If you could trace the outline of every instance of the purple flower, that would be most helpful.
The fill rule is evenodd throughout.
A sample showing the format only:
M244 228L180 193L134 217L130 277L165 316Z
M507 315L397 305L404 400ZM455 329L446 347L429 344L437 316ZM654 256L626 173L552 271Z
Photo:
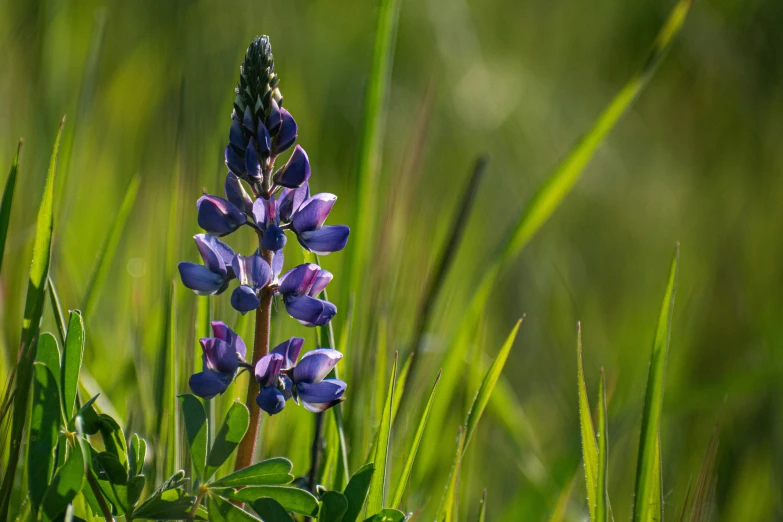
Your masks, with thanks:
M306 200L295 210L291 219L291 227L296 234L301 245L305 248L320 255L324 255L341 250L345 247L350 231L349 227L343 225L329 226L323 225L337 198L334 194L322 193L314 195Z
M297 138L298 128L296 122L289 112L283 108L279 108L280 118L280 125L274 134L271 127L269 132L275 137L272 141L272 154L276 156L291 147ZM271 111L270 116L271 119Z
M229 201L220 197L207 194L205 194L197 201L198 215L198 222L199 226L209 233L214 235L221 236L227 235L246 223L247 219L245 213Z
M222 293L227 288L229 281L235 276L232 267L234 252L230 247L212 235L206 234L197 234L194 238L203 261L204 265L188 262L181 262L178 267L183 284L194 291L199 295L216 295Z
M274 175L273 179L276 184L288 188L298 188L308 181L311 171L309 160L307 154L301 146L297 145L287 163L279 170Z
M295 189L291 189L285 188L280 191L278 199L279 203L278 212L280 221L287 223L290 222L294 213L310 196L309 184L306 181L303 185Z
M240 359L244 360L246 349L245 345L241 338L226 325L221 322L213 322L212 325L215 337L199 339L203 352L203 371L192 375L189 381L190 388L194 394L205 399L209 399L224 392L233 379L239 366Z
M255 309L260 305L260 299L259 295L261 291L272 279L272 270L268 263L256 252L252 256L245 257L238 254L232 259L232 266L240 285L233 292L231 298L231 304L235 309L243 314Z
M298 338L293 338L279 345L268 354L260 359L255 366L255 377L261 388L256 400L260 408L271 415L279 413L284 407L287 400L293 397L296 403L301 402L306 409L315 412L320 412L342 401L346 385L343 381L325 378L342 356L338 351L329 349L319 349L306 353L298 364L295 364L305 340Z
M336 307L331 303L315 297L326 287L333 277L331 273L314 264L302 264L286 272L280 279L278 291L282 296L287 312L301 323L307 326L325 326L336 313Z
M280 226L279 209L279 203L274 195L267 198L259 197L253 204L252 212L258 228L262 233L262 246L267 250L276 252L282 249L286 242L286 238L285 233Z

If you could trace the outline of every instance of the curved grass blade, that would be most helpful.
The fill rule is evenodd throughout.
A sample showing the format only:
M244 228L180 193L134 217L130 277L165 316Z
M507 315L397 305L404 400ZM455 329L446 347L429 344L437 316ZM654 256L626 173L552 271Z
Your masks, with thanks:
M608 434L606 406L606 387L604 371L602 367L599 384L598 425L597 439L598 443L598 460L596 500L596 522L608 522L608 493L607 488L608 480L607 476L608 462Z
M485 522L486 518L486 508L487 492L486 487L483 491L483 495L480 504L480 508L478 518L478 522Z
M358 292L363 280L364 268L372 250L375 224L374 219L365 219L369 215L373 215L373 210L376 205L388 95L392 69L401 0L381 0L371 70L368 82L364 110L356 180L357 184L352 236L353 252L350 265L351 283L349 287Z
M0 269L1 271L5 246L10 220L11 211L17 176L18 174L18 163L21 150L24 141L20 139L18 144L17 151L6 182L0 207Z
M429 415L433 405L435 395L441 375L440 370L437 376L428 401L421 418L405 461L401 475L391 503L391 507L399 507L402 502L403 497L413 466L418 449L422 439Z
M651 50L642 67L615 96L599 115L589 130L571 149L567 155L546 178L523 209L515 224L508 232L505 239L498 247L484 271L483 276L466 310L466 314L455 334L443 368L445 376L458 375L468 347L472 332L486 308L497 280L504 266L516 257L559 206L579 179L583 170L604 139L646 86L657 66L662 60L682 25L693 0L679 0L658 35ZM442 383L442 395L448 397L453 395L457 382L450 378ZM441 421L434 423L440 428Z
M12 415L11 438L7 464L0 492L0 520L6 520L8 516L9 504L18 462L27 415L29 392L32 379L36 348L34 341L38 332L42 315L49 271L54 223L54 198L55 178L59 145L65 120L63 116L56 138L47 175L42 199L37 218L35 238L25 306L21 344L16 369L14 403Z
M578 379L579 411L584 469L590 520L596 521L598 490L598 474L599 462L598 449L585 382L582 355L581 323L578 323L578 338L577 345L578 367Z
M633 522L646 522L654 520L661 515L658 506L660 502L660 474L659 433L664 394L665 373L677 283L679 256L679 245L677 245L672 261L667 285L657 325L653 347L643 411L636 475L636 481Z
M63 409L68 420L72 417L76 403L80 369L81 369L84 351L85 335L84 325L81 313L77 309L70 313L68 329L62 357L61 378Z
M397 353L395 354L389 384L388 391L383 409L373 461L375 471L372 476L367 501L367 508L366 512L369 516L382 510L385 502L385 487L388 458L391 444L392 410L394 399L396 383Z
M715 479L715 464L719 443L719 429L721 422L720 419L714 429L707 449L702 464L691 505L690 514L688 518L689 522L709 522L711 513L711 502L714 495ZM687 499L680 520L684 520L685 507L688 505Z
M141 178L135 174L131 179L122 202L111 226L100 248L91 277L87 286L83 300L83 309L85 314L90 314L101 293L107 276L128 218L135 202Z
M64 347L66 339L67 328L58 292L50 274L48 280L48 292L50 299L50 304L55 320L56 325L60 340L60 341Z

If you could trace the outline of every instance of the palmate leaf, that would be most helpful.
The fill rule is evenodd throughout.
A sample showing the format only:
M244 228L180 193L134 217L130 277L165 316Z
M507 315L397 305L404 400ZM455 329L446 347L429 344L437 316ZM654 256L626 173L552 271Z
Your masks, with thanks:
M85 335L83 320L81 314L78 310L70 311L67 334L62 357L61 372L61 395L63 402L63 411L69 420L73 414L76 402L78 382L84 353Z
M210 484L211 487L230 487L251 486L284 485L292 482L294 478L292 474L293 464L288 459L281 457L277 457L262 461L228 475Z
M207 415L200 400L191 394L185 394L179 396L180 403L183 414L185 429L187 438L190 457L194 467L197 477L202 478L206 467L207 450L208 440Z
M263 497L272 498L287 510L309 516L313 516L318 512L319 504L317 499L310 493L306 490L294 487L284 486L249 486L235 491L231 489L213 490L230 499L245 502L252 502Z
M677 245L672 261L667 285L659 316L654 340L643 411L636 475L636 484L633 514L633 522L647 522L660 519L662 508L660 479L661 475L659 433L664 394L665 375L678 273L679 255L679 245Z
M322 495L321 500L322 502L318 518L318 522L341 522L348 508L348 499L342 494L335 491L328 491Z
M50 521L65 512L68 505L81 490L85 476L85 458L84 451L79 437L75 437L68 445L68 455L63 465L56 471L43 496L40 509L40 520L45 521ZM62 436L61 443L65 446L66 437Z
M46 179L43 195L37 218L35 239L33 249L33 258L30 270L19 353L15 374L15 390L11 424L11 438L7 464L2 484L0 488L0 520L7 520L11 494L22 442L23 433L27 420L27 406L32 378L36 347L34 341L38 332L43 311L51 255L52 237L54 226L54 189L58 150L65 120L63 117L55 142Z
M0 270L2 267L5 246L10 220L11 211L17 176L18 176L18 166L19 158L23 142L20 140L18 145L16 154L6 181L2 199L0 203Z
M54 466L54 452L57 442L61 416L59 394L56 381L48 366L36 361L34 369L35 375L33 385L32 407L30 423L27 460L28 476L28 488L33 511L37 512L45 493L48 484L51 479ZM53 336L44 334L39 341L39 349L46 344L53 343L56 351L56 342Z
M596 511L598 492L598 449L588 396L586 388L582 358L582 349L581 324L578 323L577 345L578 381L579 413L583 460L589 512L591 520L596 520Z
M228 501L222 499L215 495L208 495L208 502L209 520L212 522L260 522L259 519Z
M262 497L251 503L251 506L256 513L261 517L264 522L294 522L294 520L285 508L272 498ZM324 516L320 515L319 518L319 522L322 522Z
M204 475L204 480L209 480L215 472L230 456L234 452L244 436L249 426L249 412L246 406L239 401L235 401L230 408L220 429L216 434L215 439L207 457L206 468Z
M397 355L395 355L388 387L388 391L382 412L381 423L378 432L377 443L372 461L374 465L374 472L371 478L369 491L367 499L367 514L373 514L379 512L383 507L385 499L385 481L389 451L391 443L392 410L394 400L396 381Z

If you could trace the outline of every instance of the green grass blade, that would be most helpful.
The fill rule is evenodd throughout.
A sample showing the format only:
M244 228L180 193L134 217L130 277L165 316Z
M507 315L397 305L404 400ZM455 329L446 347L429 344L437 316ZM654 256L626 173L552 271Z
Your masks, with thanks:
M414 359L415 353L412 352L407 358L400 371L397 379L396 390L392 411L392 424L397 417L397 416L401 403L402 398L406 389L406 384L407 384L411 366Z
M10 222L10 218L13 199L18 171L18 162L23 142L21 139L18 145L16 154L7 179L4 190L2 200L0 203L0 269L1 271L6 240Z
M382 509L385 502L385 487L387 466L391 441L392 413L396 382L397 355L395 355L392 367L391 376L381 419L373 461L374 471L371 481L367 501L367 516L373 515Z
M653 347L643 411L636 475L636 483L633 516L633 522L646 522L654 520L661 514L656 508L660 500L660 495L655 493L660 487L659 431L664 395L665 371L670 338L671 327L677 283L679 260L679 245L677 245L672 261L667 285L657 325Z
M68 330L62 356L61 379L63 410L67 419L72 417L76 403L79 376L84 353L85 337L84 323L81 314L77 309L70 313Z
M166 404L165 408L167 421L167 463L166 474L170 474L180 469L179 448L179 423L177 394L178 386L178 367L176 329L177 308L176 303L176 284L174 281L171 286L169 305L170 316L167 323L168 331L166 372Z
M67 328L63 311L59 297L59 295L51 275L48 278L48 292L50 299L50 304L54 317L61 344L65 345ZM59 372L58 374L58 380L59 378Z
M719 420L715 427L703 460L690 509L689 522L707 522L710 520L712 497L714 493L715 480L718 478L715 475L715 464L719 443L719 429L721 421ZM687 500L683 512L684 514L688 504ZM685 520L683 515L680 520Z
M475 398L467 417L465 425L464 446L466 449L474 434L479 421L490 399L492 393L499 378L515 340L518 331L523 319L519 319L504 343L495 359L487 372Z
M35 340L43 313L50 261L54 223L54 193L58 151L65 119L63 117L55 142L46 179L42 200L38 212L32 262L30 269L21 340L15 378L16 386L12 416L11 437L7 464L0 492L0 520L7 520L9 505L21 447L23 434L27 419L27 407L35 357Z
M391 504L392 507L399 507L402 502L403 496L412 470L416 455L424 433L428 418L434 402L435 393L442 373L439 371L434 384L428 401L420 420L402 470Z
M91 277L87 286L83 300L83 309L85 314L90 314L100 296L113 259L124 230L126 223L134 204L138 191L140 179L139 175L133 175L122 202L111 226L100 248Z
M462 459L464 455L465 441L466 440L464 427L460 425L459 429L457 443L457 450L455 458L438 512L436 522L452 522L458 519L456 515L458 499L458 486L459 476Z
M608 480L607 476L608 456L608 438L606 394L606 385L604 372L602 367L601 372L601 378L599 382L598 425L598 430L597 434L598 446L597 494L596 501L596 522L608 522L608 493L607 488Z
M388 95L392 69L400 6L400 0L381 0L376 32L372 64L366 92L356 180L357 184L352 235L352 253L350 270L351 280L349 288L359 291L363 278L364 267L372 250L375 221L366 217L374 214L377 196Z
M566 515L569 501L571 497L574 485L579 474L578 469L577 471L560 492L557 498L554 509L548 520L550 522L562 522L566 519Z
M482 498L480 501L480 506L478 518L478 522L485 522L486 518L486 509L487 491L488 490L484 489Z
M577 344L579 413L586 487L590 519L594 521L596 517L598 490L598 473L599 461L598 450L593 422L585 382L582 355L581 324L578 324L578 339Z

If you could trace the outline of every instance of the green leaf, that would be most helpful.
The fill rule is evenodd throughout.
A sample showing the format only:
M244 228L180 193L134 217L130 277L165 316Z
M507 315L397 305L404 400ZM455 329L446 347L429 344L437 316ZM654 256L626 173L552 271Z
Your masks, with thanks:
M485 522L486 516L486 509L487 491L488 490L484 489L482 498L480 502L480 506L478 518L478 522Z
M285 508L272 498L262 497L251 503L251 506L255 512L259 515L264 522L293 522L291 515L287 512ZM321 519L319 516L319 522Z
M247 430L249 425L249 412L246 406L239 401L235 401L232 405L227 414L223 424L216 435L215 440L208 456L204 479L209 480L215 472L229 457L235 450L241 441Z
M228 487L249 486L282 485L290 483L295 478L291 474L293 466L289 460L281 457L277 457L260 462L230 474L210 484L211 487Z
M475 432L476 427L489 401L491 395L499 378L514 342L521 323L523 319L519 319L504 343L495 359L487 372L475 398L467 417L465 425L465 439L464 446L466 449Z
M374 471L374 463L368 463L362 467L352 476L343 493L348 501L348 508L343 517L343 522L355 522L358 518L367 497Z
M106 414L99 414L100 424L100 432L106 451L113 455L126 470L127 474L128 464L126 441L122 428L119 425L112 417Z
M435 394L442 373L439 371L437 376L428 401L423 412L403 467L403 469L392 500L391 506L395 507L399 507L402 501L406 486L412 471L413 466L419 446L421 442L430 412L433 406Z
M83 308L86 314L91 314L95 304L100 296L119 242L123 235L123 231L129 215L135 201L141 178L137 175L133 175L122 202L115 215L114 220L99 250L94 269L83 298Z
M56 380L47 366L37 362L34 367L34 379L27 459L27 483L33 512L37 512L45 493L54 468L54 450L57 443L61 414L59 396ZM56 342L52 336L48 335L51 340L47 343L53 343L56 351ZM41 343L48 342L41 338Z
M581 324L578 324L577 354L579 411L585 478L590 519L596 520L596 511L598 491L598 450L588 397L585 383L582 356Z
M94 408L93 405L98 399L99 395L95 395L81 407L68 423L68 429L71 431L75 431L75 421L79 417L82 421L83 432L88 435L93 435L99 432L101 425L101 420Z
M405 514L395 509L387 509L382 510L376 514L368 518L363 522L403 522L405 519Z
M83 320L81 314L77 309L70 312L67 334L62 356L61 375L61 379L63 406L66 418L70 419L74 412L76 400L79 377L84 352L85 334Z
M661 513L660 482L659 434L664 395L665 373L677 283L679 256L679 245L677 245L671 264L668 281L658 320L653 347L644 404L636 473L636 484L633 515L633 522L645 522L657 520Z
M382 0L379 12L372 64L366 92L356 180L357 186L352 235L353 239L353 254L348 272L352 277L348 287L360 291L366 263L373 249L374 233L374 219L365 219L377 206L377 198L388 95L392 69L400 5L400 0Z
M60 391L60 353L57 341L55 337L50 333L46 332L39 336L35 362L45 365L51 372L57 386L58 402Z
M134 433L131 438L130 450L128 454L129 460L129 471L131 475L141 475L143 470L144 461L146 456L146 444L144 440Z
M85 463L83 451L79 438L76 436L74 445L69 447L69 453L63 465L57 470L42 499L40 510L41 520L46 521L53 520L65 511L68 505L81 490L85 476ZM63 435L63 447L65 447L65 439Z
M0 490L0 520L7 520L12 490L27 420L28 402L33 373L36 348L35 339L38 333L42 316L49 270L54 219L54 185L58 150L64 122L64 117L56 138L37 219L32 261L29 276L20 347L18 353L15 378L16 386L14 397L7 465Z
M606 406L606 385L604 372L602 367L599 385L598 426L597 439L598 443L597 464L597 481L595 522L608 522L608 493L607 489L608 445L608 434Z
M375 513L381 510L385 501L385 480L389 451L391 444L392 407L394 400L396 380L397 354L395 356L389 381L388 391L384 405L373 461L375 472L372 476L367 501L367 513Z
M198 477L203 477L206 466L208 436L207 417L203 406L200 400L191 394L185 394L179 396L181 406L183 414L191 461Z
M209 513L209 520L213 522L259 522L257 518L236 506L230 502L224 500L214 495L209 495L208 499Z
M260 498L265 497L272 498L285 508L287 511L291 511L305 515L314 516L318 511L318 500L310 493L306 490L294 487L284 486L249 486L233 492L229 489L221 491L229 492L230 499L246 502L252 502Z
M133 512L133 520L145 519L148 520L185 520L189 511L193 505L194 498L186 493L183 489L177 487L156 493L144 502L138 509ZM198 516L200 520L206 517Z
M116 456L108 452L100 452L93 456L93 466L99 473L100 479L105 480L115 485L126 485L128 480L128 475L127 471L117 458Z
M397 413L399 409L403 395L403 393L406 389L407 380L412 362L416 353L411 353L406 360L398 374L396 386L396 390L392 410L392 425L397 417Z
M343 522L343 517L348 509L348 499L342 494L335 491L326 491L321 498L321 506L318 518L318 522Z
M0 207L0 270L1 268L4 255L4 251L9 225L13 199L18 171L18 166L19 158L23 142L20 140L18 145L16 154L7 178Z
M437 522L452 522L458 520L457 514L458 502L458 488L457 488L466 439L464 428L460 425L457 441L457 450L454 462L452 466L446 488L438 510Z

